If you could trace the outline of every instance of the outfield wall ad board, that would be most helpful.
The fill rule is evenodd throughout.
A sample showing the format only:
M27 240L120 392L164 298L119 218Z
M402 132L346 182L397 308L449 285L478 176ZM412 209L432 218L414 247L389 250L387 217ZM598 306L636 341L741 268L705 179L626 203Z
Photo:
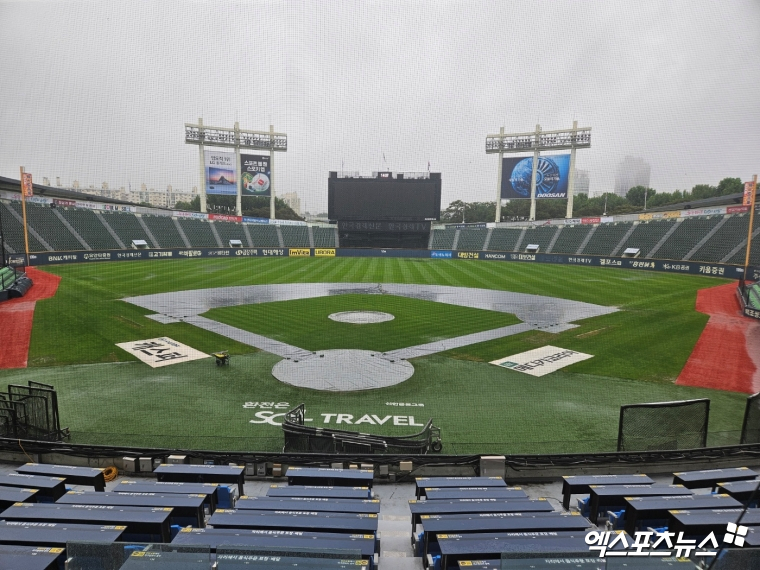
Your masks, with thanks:
M271 197L271 164L269 155L260 155L240 154L240 168L242 184L242 196L250 196Z
M206 178L206 193L218 195L237 195L237 181L235 163L235 154L228 152L222 152L214 150L204 150Z
M409 249L322 248L252 247L239 248L211 248L89 251L32 253L28 257L32 266L89 262L176 259L262 257L357 257L419 258L441 260L471 260L540 263L612 268L700 275L737 279L743 277L743 267L718 263L660 260L582 255L528 253ZM24 265L24 254L10 254L8 258L11 265L19 267ZM760 268L750 267L746 278L755 281L760 280Z
M566 199L569 180L569 172L570 154L539 156L536 171L536 199ZM533 163L533 157L504 157L502 164L501 199L529 199L531 195L531 186Z

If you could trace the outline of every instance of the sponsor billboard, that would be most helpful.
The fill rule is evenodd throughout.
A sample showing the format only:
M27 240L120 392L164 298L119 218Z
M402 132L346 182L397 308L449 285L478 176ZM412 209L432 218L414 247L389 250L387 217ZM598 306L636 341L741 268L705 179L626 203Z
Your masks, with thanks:
M33 188L32 173L22 173L21 178L21 184L23 196L29 198L33 197Z
M119 343L115 344L150 366L155 368L198 359L206 358L210 355L201 352L167 337L160 337L151 339Z
M756 188L756 184L754 181L745 182L744 188L743 201L743 205L747 206L752 204L752 198L755 193Z
M228 152L222 152L214 150L204 150L206 177L206 193L220 195L237 195L237 182L235 164L234 165L235 154Z
M567 195L570 155L565 153L565 155L539 156L536 170L536 199L554 198L565 199ZM501 199L527 199L531 197L531 184L533 164L533 157L504 157L502 165Z
M258 155L240 154L242 196L256 196L269 197L271 194L271 176L270 157L267 155Z
M572 350L549 346L543 347L489 362L492 364L513 370L519 371L533 376L540 377L575 363L591 358L594 356Z

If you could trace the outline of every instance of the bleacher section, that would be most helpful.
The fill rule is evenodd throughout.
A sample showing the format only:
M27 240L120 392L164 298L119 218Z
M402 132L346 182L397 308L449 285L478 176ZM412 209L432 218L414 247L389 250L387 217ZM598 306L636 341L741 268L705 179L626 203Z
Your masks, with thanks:
M216 221L213 222L221 240L223 247L229 247L230 240L240 240L244 247L248 247L248 241L241 223Z
M567 226L563 227L552 249L553 253L575 254L578 250L586 237L593 226L589 225L576 225L572 226Z
M86 209L70 208L59 208L58 210L65 219L70 223L93 250L120 249L120 246L108 232L94 211Z
M249 232L251 236L254 247L280 247L280 245L277 233L277 227L273 225L254 224L249 226Z
M143 215L142 219L158 242L159 247L164 248L185 248L186 246L174 223L173 218L166 216L159 216Z
M752 239L750 258L750 265L760 266L760 232ZM740 265L744 265L746 254L746 244L740 248L727 262L728 263ZM753 231L753 235L760 226L760 216L756 216Z
M315 227L312 228L314 239L314 246L319 248L320 247L332 248L336 247L335 238L335 228Z
M30 203L26 205L27 219L29 226L34 228L41 237L56 251L72 251L85 249L81 244L55 214L54 210L47 206L43 206ZM11 203L11 205L19 215L22 215L22 207L20 203Z
M5 243L16 253L20 253L25 251L23 228L22 223L14 216L11 213L12 206L4 202L0 202L0 213L4 235ZM31 233L28 233L29 247L30 251L48 251Z
M4 565L9 568L58 569L64 567L76 569L179 568L200 570L274 567L453 570L461 567L501 568L499 559L521 558L509 568L558 567L611 568L601 555L626 557L620 568L696 568L717 550L722 569L758 568L760 511L751 500L759 483L756 471L746 467L709 469L651 476L640 473L565 475L560 483L510 487L503 476L415 476L413 483L377 485L384 477L376 473L377 464L354 469L288 466L283 474L288 483L248 479L244 465L163 464L140 480L106 482L102 468L29 463L1 473L0 557L6 547L55 546L59 565L44 557L44 564ZM673 542L662 546L662 562L653 545L656 539L634 544L635 533L652 528L679 536L678 545L690 545L691 557L673 558ZM720 542L728 523L740 522L748 528L741 532L747 543ZM30 561L50 554L39 550L24 559ZM737 552L745 564L730 563ZM277 564L256 555L277 556ZM719 539L701 541L711 532ZM627 540L614 539L625 529Z
M640 257L647 257L649 253L654 247L673 226L674 220L657 220L659 221L642 222L637 224L633 232L625 242L620 250L621 252L628 248L638 248L640 251Z
M709 231L713 229L722 218L718 216L703 218L686 218L679 222L677 227L668 239L656 253L656 258L663 259L681 260Z
M602 224L599 225L589 241L584 248L582 253L592 255L610 255L631 227L632 222L618 222L620 223Z
M457 230L453 228L448 228L443 230L433 230L433 237L431 249L452 249Z
M102 218L114 231L119 237L126 247L129 247L133 240L145 240L151 248L157 245L153 244L143 228L140 224L135 214L123 212L104 212L100 214Z
M179 224L193 247L219 247L210 228L210 223L202 220L191 218L178 218Z
M495 228L492 233L488 249L490 251L505 251L509 252L513 251L516 244L522 232L522 228Z
M482 250L487 236L488 230L484 228L479 229L464 229L460 230L460 234L457 246L457 250L478 251Z
M304 226L299 226L281 225L280 229L285 247L289 247L306 248L310 247L308 232L308 227Z
M738 244L746 237L749 220L749 215L734 215L726 218L724 223L707 242L702 245L690 258L690 260L713 262L720 262L735 249Z
M557 231L557 226L541 226L539 227L530 227L526 229L526 233L520 246L520 250L524 250L529 244L539 245L539 253L548 253L548 247Z
M734 214L724 216L696 217L635 222L617 222L592 225L545 225L532 227L433 229L425 244L399 242L391 247L418 248L430 244L431 249L456 249L466 251L483 251L488 240L487 250L507 252L522 251L530 244L538 244L540 253L552 253L598 255L618 255L626 248L640 248L641 257L678 260L689 258L694 261L743 265L748 214ZM29 202L27 206L30 252L87 250L99 250L128 248L134 239L146 240L149 247L170 248L184 248L188 245L182 235L183 231L191 247L219 247L215 231L223 247L228 247L229 240L241 240L243 247L338 248L335 228L329 227L256 224L246 224L190 218L91 210L68 207L51 208ZM19 253L24 251L20 202L0 202L0 213L8 252ZM751 265L760 265L760 233L754 237ZM694 252L695 247L714 229L714 234ZM760 227L760 216L756 217L754 232ZM313 234L313 245L310 241L309 231ZM72 232L61 217L72 227Z

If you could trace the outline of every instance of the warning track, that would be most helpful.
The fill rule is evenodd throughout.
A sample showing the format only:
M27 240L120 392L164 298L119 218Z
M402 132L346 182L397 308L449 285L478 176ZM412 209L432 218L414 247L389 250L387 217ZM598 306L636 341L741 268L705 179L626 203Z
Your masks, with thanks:
M24 297L10 300L0 303L0 320L4 324L0 329L0 369L19 368L26 368L30 343L34 312L36 301L55 296L61 277L44 272L31 267L26 269L26 273L32 280L34 284Z
M675 384L747 393L755 393L760 391L760 323L742 316L736 293L736 283L731 283L697 291L696 310L711 316L687 362Z

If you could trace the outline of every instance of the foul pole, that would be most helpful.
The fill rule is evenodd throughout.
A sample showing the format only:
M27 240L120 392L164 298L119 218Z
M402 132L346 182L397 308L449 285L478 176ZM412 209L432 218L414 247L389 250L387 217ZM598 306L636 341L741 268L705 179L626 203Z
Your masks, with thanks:
M750 259L752 238L753 226L756 202L757 186L757 175L753 175L752 183L748 183L750 192L749 202L750 208L750 213L746 251L743 276L746 278Z

